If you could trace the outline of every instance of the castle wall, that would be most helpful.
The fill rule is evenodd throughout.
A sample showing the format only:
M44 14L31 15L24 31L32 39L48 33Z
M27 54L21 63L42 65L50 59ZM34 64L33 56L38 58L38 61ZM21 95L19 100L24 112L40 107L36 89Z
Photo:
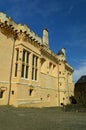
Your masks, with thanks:
M11 62L12 56L13 44L13 40L12 42L11 38L7 38L5 35L0 32L0 80L3 81L9 81L10 74Z
M69 102L69 98L73 93L73 83L72 78L73 68L69 65L66 62L65 49L63 49L58 53L60 54L54 54L49 48L48 30L44 29L42 38L37 36L36 34L29 29L26 25L16 24L11 18L7 18L6 14L0 13L0 105L5 105L7 104L12 105L16 107L21 107L19 106L26 107L41 107L60 106L62 102L62 104L68 104Z
M9 89L10 84L10 80L11 68L12 56L13 46L13 42L11 38L7 37L3 34L0 32L0 89L1 93L3 93L1 98L0 99L0 104L4 105L8 104Z

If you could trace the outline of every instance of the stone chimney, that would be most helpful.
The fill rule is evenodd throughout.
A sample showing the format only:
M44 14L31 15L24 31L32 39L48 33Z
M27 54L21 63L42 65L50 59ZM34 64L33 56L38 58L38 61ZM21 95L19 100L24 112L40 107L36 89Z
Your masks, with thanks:
M65 48L62 48L61 50L63 53L66 58L66 55Z
M63 53L64 57L65 61L66 59L66 53L65 48L62 48L61 51Z
M49 47L49 42L48 35L48 31L45 27L45 29L43 29L43 45L46 45L44 46Z

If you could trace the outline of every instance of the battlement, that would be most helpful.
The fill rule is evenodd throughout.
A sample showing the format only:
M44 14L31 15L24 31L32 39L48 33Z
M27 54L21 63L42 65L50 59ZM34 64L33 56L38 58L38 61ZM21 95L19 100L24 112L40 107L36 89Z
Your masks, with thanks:
M25 35L30 35L28 36L32 38L30 39L35 39L33 40L39 43L42 44L42 38L37 35L32 31L30 29L27 25L23 24L25 25L18 24L11 19L11 17L9 17L5 14L1 12L0 13L0 24L4 23L8 24L6 25L9 26L15 31L18 33L20 33L21 32L27 34Z

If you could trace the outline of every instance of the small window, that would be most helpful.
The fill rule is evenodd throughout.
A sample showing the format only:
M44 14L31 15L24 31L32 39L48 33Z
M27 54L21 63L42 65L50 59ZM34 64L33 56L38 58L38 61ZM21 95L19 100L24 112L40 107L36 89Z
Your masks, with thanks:
M33 96L33 89L30 89L29 92L29 96Z
M61 74L61 71L59 71L59 74Z
M43 99L44 98L40 98L42 102Z
M62 83L60 81L59 85L62 86Z
M52 65L51 61L49 64L49 69L51 69Z
M4 91L0 91L0 98L3 98L3 95Z
M64 100L65 100L64 96L63 99Z
M62 106L65 104L61 103L61 107Z
M57 65L53 65L53 70L56 66Z
M12 95L14 95L14 90L12 90Z

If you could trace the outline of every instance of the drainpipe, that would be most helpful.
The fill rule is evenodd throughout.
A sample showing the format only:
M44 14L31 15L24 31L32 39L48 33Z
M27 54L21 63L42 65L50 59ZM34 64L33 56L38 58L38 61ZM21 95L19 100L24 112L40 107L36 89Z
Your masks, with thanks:
M59 61L58 63L58 104L60 107L60 95L59 84Z
M68 76L68 72L67 74L67 82L68 94L68 104L69 102L69 85Z
M12 56L11 61L10 74L9 83L9 87L8 100L8 105L10 105L10 97L11 89L12 81L12 77L13 65L14 54L15 46L16 36L14 36L13 39L13 43Z

